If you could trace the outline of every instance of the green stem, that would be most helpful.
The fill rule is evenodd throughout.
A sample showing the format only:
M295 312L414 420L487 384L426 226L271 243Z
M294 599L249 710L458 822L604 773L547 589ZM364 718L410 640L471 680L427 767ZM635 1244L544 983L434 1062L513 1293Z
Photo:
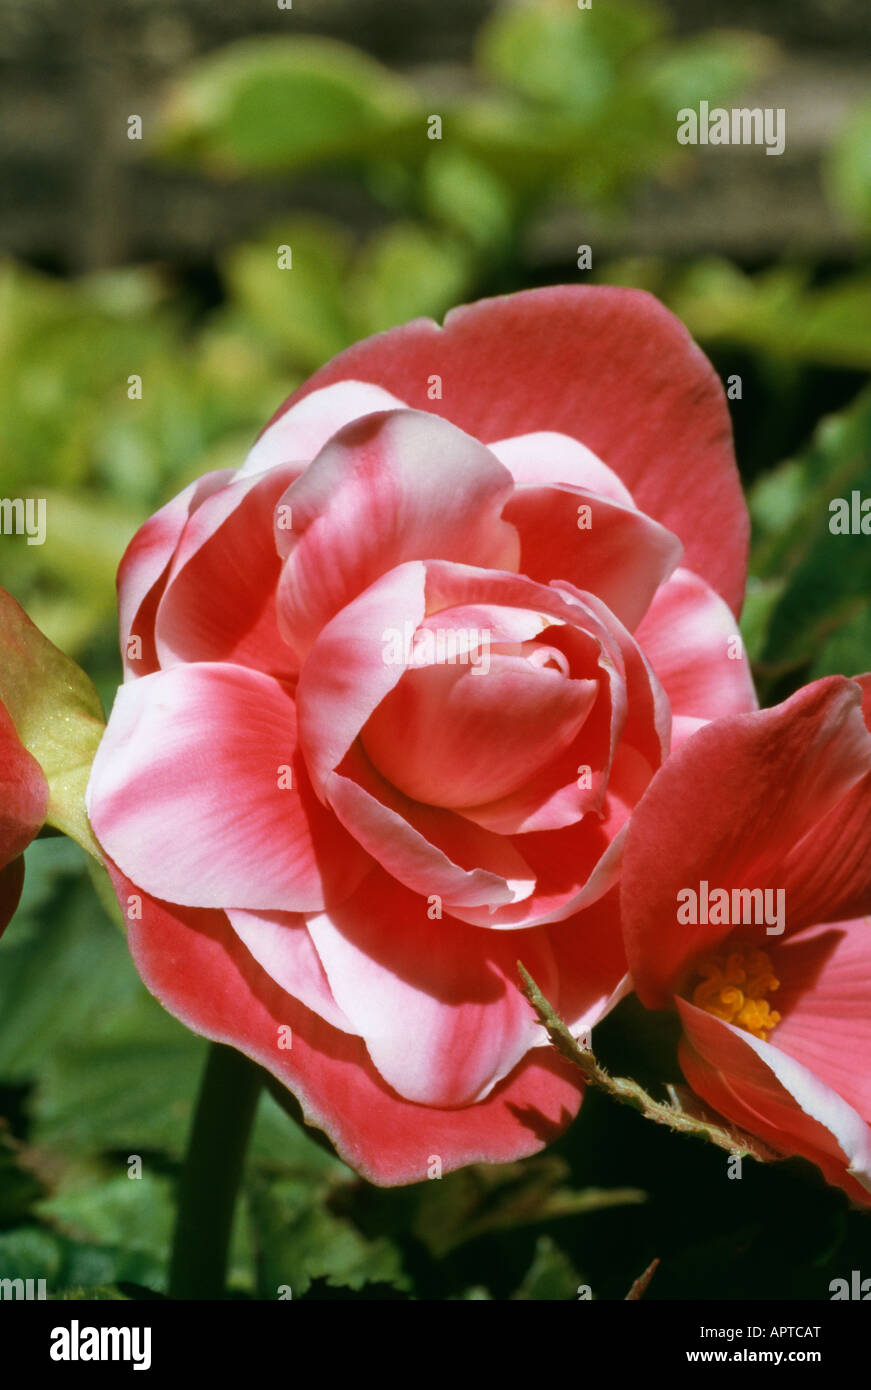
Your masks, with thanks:
M253 1062L231 1048L212 1043L199 1093L183 1169L170 1269L169 1294L173 1299L220 1299L225 1297L226 1270L234 1210L248 1142L260 1091L262 1072Z

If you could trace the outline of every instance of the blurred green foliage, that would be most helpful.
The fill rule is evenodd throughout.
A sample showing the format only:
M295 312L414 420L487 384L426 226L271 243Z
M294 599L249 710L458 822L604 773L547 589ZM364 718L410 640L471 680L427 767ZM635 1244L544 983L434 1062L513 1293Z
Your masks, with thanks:
M696 156L674 141L676 108L735 98L770 59L770 45L749 33L675 37L659 7L626 0L585 10L545 1L498 7L478 35L468 88L443 94L402 79L350 47L315 39L252 40L210 55L182 73L167 96L147 157L244 186L249 176L287 181L322 170L363 187L380 209L380 225L362 236L303 206L219 258L217 304L204 308L172 267L127 267L65 282L10 261L0 266L0 478L3 495L48 498L46 545L4 539L1 580L54 642L86 665L108 705L117 681L114 574L127 540L153 510L203 470L238 464L274 408L311 370L358 337L483 294L523 288L541 274L527 262L527 233L550 209L567 204L619 215L641 180L692 180ZM286 1283L296 1297L574 1298L585 1281L598 1297L620 1297L655 1254L665 1258L647 1297L826 1297L827 1278L860 1261L864 1228L803 1164L754 1168L740 1185L726 1182L720 1156L590 1096L572 1132L544 1157L501 1169L473 1169L409 1191L381 1192L362 1184L265 1096L259 1110L246 1195L234 1239L231 1283L236 1294L274 1298ZM29 850L24 905L0 944L0 1122L0 1274L44 1275L55 1295L117 1297L164 1290L174 1189L205 1045L166 1015L144 989L72 843L46 839ZM754 476L750 499L755 541L743 630L766 699L781 698L809 676L871 667L870 538L830 533L830 498L871 494L871 399L866 392L798 437L794 426L830 380L871 368L871 262L825 274L793 260L753 272L714 258L674 265L648 257L596 265L595 279L647 287L673 307L722 370L738 361L746 386L732 413ZM826 160L827 193L863 235L871 228L870 117L867 106L855 111ZM596 1033L607 1062L643 1079L644 1057L674 1050L648 1032L629 1001ZM557 279L580 279L571 250ZM143 1157L143 1178L128 1178L129 1156ZM132 375L142 378L141 400L127 396ZM442 139L427 138L433 115L441 118ZM292 249L292 268L280 269L281 247Z

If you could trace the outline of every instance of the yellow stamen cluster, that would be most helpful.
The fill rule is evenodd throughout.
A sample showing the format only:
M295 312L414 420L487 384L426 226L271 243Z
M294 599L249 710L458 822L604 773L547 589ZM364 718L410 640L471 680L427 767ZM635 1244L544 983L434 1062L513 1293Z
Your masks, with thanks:
M759 1039L767 1041L769 1033L781 1019L781 1014L770 1008L766 995L779 987L780 982L774 974L769 956L763 950L750 946L736 945L728 954L705 957L696 968L702 978L693 991L692 1002L716 1017L745 1029Z

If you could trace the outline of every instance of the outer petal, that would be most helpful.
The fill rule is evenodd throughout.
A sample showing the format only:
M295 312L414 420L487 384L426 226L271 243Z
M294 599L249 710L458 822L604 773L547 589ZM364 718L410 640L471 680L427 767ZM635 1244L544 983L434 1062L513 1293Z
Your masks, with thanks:
M669 577L680 559L682 547L676 536L635 509L583 489L562 485L555 487L519 487L504 508L503 515L517 530L521 544L520 571L543 584L555 580L570 581L577 588L597 595L630 631L638 625L660 585Z
M864 899L871 906L871 739L864 725L858 684L837 676L815 682L773 709L722 718L703 728L668 759L642 798L631 819L623 864L622 897L628 959L640 998L650 1007L665 1007L693 958L730 934L733 926L692 926L677 922L678 892L707 881L711 888L783 888L790 931L826 917L852 916ZM819 913L821 898L829 910Z
M551 431L542 431L518 436L488 444L489 448L510 471L518 484L539 487L566 484L585 489L626 506L635 506L631 494L617 474L583 444L567 435Z
M682 1000L677 1001L687 1037L680 1047L680 1063L691 1086L705 1100L739 1126L756 1134L784 1155L800 1154L819 1165L827 1179L864 1204L871 1205L871 1127L845 1100L813 1072L771 1042L765 1043Z
M146 521L131 540L120 563L117 576L121 650L126 679L148 673L158 668L153 633L154 619L174 552L188 519L209 496L223 487L233 476L231 470L215 470L197 479ZM140 639L141 655L131 656L130 636Z
M280 622L286 638L297 655L304 656L323 626L384 573L406 562L437 556L498 569L516 569L520 549L516 533L499 515L514 486L510 474L481 444L433 416L407 411L371 415L346 427L332 439L281 501L291 508L292 528L278 537L287 554L279 589Z
M333 434L352 421L374 412L403 408L405 403L388 392L365 382L343 381L308 394L294 407L279 414L261 433L236 476L245 477L281 465L313 459Z
M684 545L687 566L703 576L737 611L743 593L749 525L733 454L729 416L721 382L682 324L653 297L637 290L565 285L487 300L451 311L442 330L430 320L419 320L354 345L317 372L282 409L330 383L350 379L375 382L415 407L436 411L485 442L537 431L561 432L583 443L622 478L640 509L678 535ZM428 401L428 382L434 373L442 378L442 400Z
M669 697L673 717L678 718L688 735L710 719L758 708L749 665L732 612L700 577L681 567L660 588L634 634ZM680 740L673 738L673 749Z
M455 1107L480 1101L511 1072L529 1049L541 1041L541 1028L520 989L516 962L519 951L547 994L556 996L557 978L546 932L529 932L520 940L466 926L448 917L432 920L426 901L381 873L370 877L359 891L342 905L310 919L309 928L338 1003L355 1024L380 1075L403 1097L421 1104Z
M280 496L299 473L299 467L278 465L265 475L234 482L204 500L185 525L177 546L155 620L156 649L162 668L179 662L224 661L249 666L283 678L295 674L297 667L279 632L274 599L282 565L274 543L273 512Z
M474 1162L508 1162L536 1153L564 1130L577 1111L582 1093L578 1070L551 1050L537 1049L483 1101L467 1109L446 1110L412 1104L399 1098L376 1074L361 1040L336 1031L288 995L261 969L230 928L222 912L176 908L144 896L142 919L129 922L128 939L139 974L165 1007L193 1031L235 1047L266 1068L298 1097L306 1122L326 1132L342 1158L370 1181L387 1186L423 1181L435 1155L440 1159L444 1173ZM140 890L110 865L120 902ZM292 1028L292 1048L279 1047L279 1029Z
M226 914L234 931L266 973L283 989L325 1021L341 1031L356 1034L357 1030L335 1001L329 982L308 930L304 914L283 912L261 913L231 909Z
M296 757L296 718L293 700L278 680L242 667L207 663L173 667L121 688L92 768L88 791L89 812L94 831L107 853L127 870L147 892L191 906L319 911L327 901L351 891L370 862L312 794L301 759Z

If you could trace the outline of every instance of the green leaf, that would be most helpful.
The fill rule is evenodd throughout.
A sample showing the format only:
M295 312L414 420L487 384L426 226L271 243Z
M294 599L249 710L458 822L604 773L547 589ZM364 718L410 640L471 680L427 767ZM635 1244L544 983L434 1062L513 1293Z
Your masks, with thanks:
M520 1163L494 1166L480 1165L472 1166L420 1187L414 1233L438 1259L472 1239L497 1232L516 1229L528 1225L617 1206L633 1205L646 1201L646 1194L637 1188L592 1189L576 1190L567 1185L568 1169L563 1159L553 1155L545 1155Z
M618 8L593 4L590 10L581 11L558 0L541 0L534 5L508 5L497 10L478 36L478 62L486 75L544 104L560 106L586 116L596 116L609 96L619 68L639 52L644 52L663 29L663 18L653 5L623 2Z
M368 154L384 158L393 143L416 119L422 140L424 128L413 91L391 71L349 46L328 39L302 38L243 40L204 58L191 68L169 97L162 113L157 149L166 156L200 163L212 172L249 174L297 169L307 165Z
M746 347L775 361L792 361L863 370L871 370L871 274L862 270L817 288L807 288L807 273L794 267L779 266L752 276L724 261L713 259L697 263L669 290L668 304L701 342Z
M824 170L827 186L833 201L858 228L866 233L871 232L871 102L864 102L853 109L828 154Z
M479 249L497 249L508 244L511 238L514 212L513 199L507 183L477 159L459 150L437 147L426 162L423 174L424 194L428 209L436 220L451 230L460 234Z
M835 534L830 530L832 500L839 497L849 503L854 491L863 499L871 498L871 391L864 391L848 410L823 420L809 446L796 458L787 461L757 484L750 496L751 513L757 528L757 540L751 556L751 573L774 580L777 589L760 658L773 674L812 662L812 674L856 674L871 667L871 648L868 641L871 619L871 537L861 534Z
M32 1212L38 1199L44 1195L44 1186L35 1173L25 1166L23 1147L13 1139L0 1120L0 1228L17 1224Z
M92 1288L80 1287L69 1289L58 1297L63 1301L127 1301L129 1296L114 1285L100 1285Z
M64 1262L64 1257L60 1242L52 1233L35 1225L25 1225L0 1234L0 1278L46 1280L50 1291L53 1282L59 1278Z
M706 99L711 106L728 102L751 78L756 78L773 56L774 48L770 41L758 35L723 30L704 33L682 42L659 47L651 54L645 65L645 76L649 89L668 118L674 132L677 111L685 107L696 107L701 99Z
M63 1184L57 1192L39 1204L39 1215L71 1238L83 1243L117 1247L150 1255L159 1267L166 1258L174 1221L174 1185L170 1178L149 1172L147 1161L140 1178L132 1178L127 1175L126 1162L118 1161L115 1174L104 1164Z
M514 1297L518 1301L551 1301L576 1299L578 1287L582 1281L571 1261L549 1236L541 1236L537 1242L533 1261Z
M101 702L92 683L80 668L46 639L11 596L0 589L0 633L2 637L2 660L0 664L0 698L11 716L22 742L41 765L50 790L46 822L73 838L98 860L102 857L86 816L84 796L91 766L105 723Z
M350 257L350 239L338 225L325 219L294 219L273 228L256 243L235 247L224 259L222 268L233 308L242 315L301 371L310 372L351 343L353 336L348 317L348 301L344 283ZM290 247L291 265L280 266L279 259L282 247Z
M0 941L0 1078L20 1083L34 1076L56 1055L68 1058L71 1050L93 1035L106 1015L127 1009L140 988L123 940L105 916L83 871L81 849L66 839L57 838L34 842L27 851L27 870L21 904L13 922Z
M374 237L363 250L352 274L348 289L348 297L357 330L362 335L378 332L419 316L428 316L441 319L449 308L461 301L470 283L471 263L467 252L456 242L416 224L397 223Z
M148 1255L137 1251L77 1242L45 1226L27 1225L0 1234L0 1278L45 1280L47 1298L69 1297L84 1297L82 1290L126 1281L153 1286L162 1278L160 1264Z
M259 1297L275 1299L284 1285L291 1289L293 1299L304 1295L313 1281L322 1277L330 1285L360 1290L367 1284L388 1284L404 1290L409 1287L397 1248L384 1236L369 1240L349 1221L334 1215L326 1205L330 1190L289 1178L270 1182L255 1174L249 1184L249 1207L251 1238L255 1253Z

